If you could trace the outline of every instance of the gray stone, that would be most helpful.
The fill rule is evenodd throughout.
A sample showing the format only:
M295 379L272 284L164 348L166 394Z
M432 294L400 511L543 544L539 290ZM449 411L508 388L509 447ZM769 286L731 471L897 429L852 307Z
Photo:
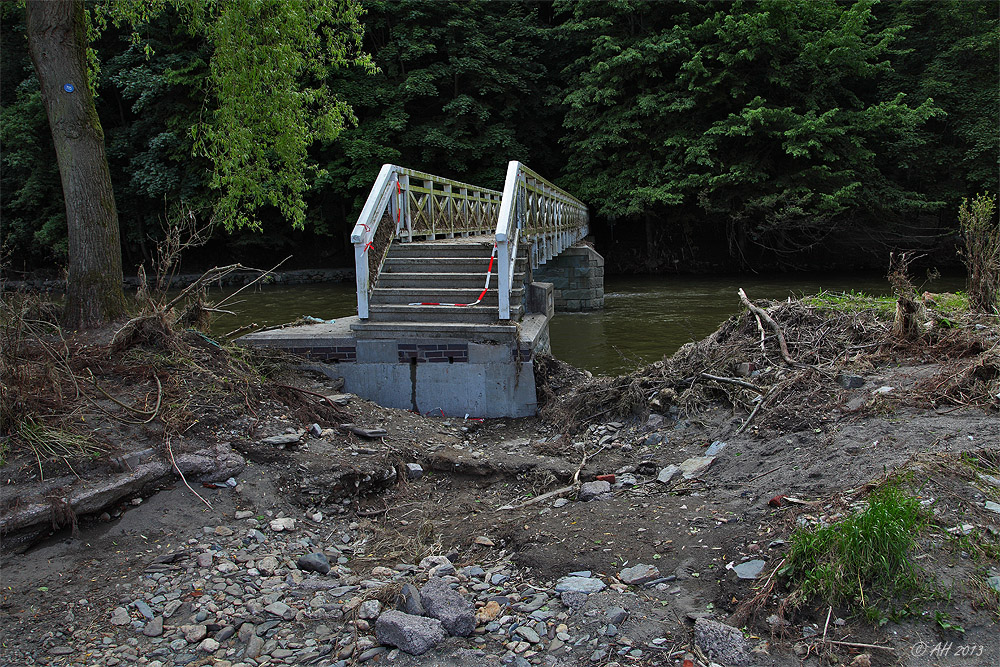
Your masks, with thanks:
M135 600L134 605L139 612L144 617L148 620L152 620L155 616L152 610L146 602L142 600Z
M429 618L412 615L396 610L390 610L381 614L375 624L376 638L382 644L394 646L407 653L414 655L421 655L439 644L446 637L446 631L441 621L436 618Z
M680 464L680 470L685 479L692 479L696 478L702 474L708 469L715 459L715 457L709 456L703 456L701 457L693 457L686 460Z
M643 445L648 447L660 444L663 440L663 435L659 433L654 432L647 435L643 442Z
M988 578L987 581L988 585L995 591L1000 594L1000 575L996 575Z
M111 624L118 626L123 626L128 624L131 622L131 618L127 610L123 607L118 607L113 610L111 618Z
M295 519L291 518L277 518L268 523L272 531L279 532L287 531L291 532L295 530Z
M322 428L316 423L310 424L309 431L310 435L317 438L322 435Z
M566 505L570 502L568 498L558 498L553 502L552 507L557 509L562 507Z
M74 652L74 648L67 646L54 646L48 651L50 655L68 655Z
M456 568L450 561L437 565L436 565L429 570L429 574L433 577L441 577L453 575L456 573Z
M265 643L263 639L257 635L253 635L248 639L246 650L244 655L248 658L255 658L259 657L264 647Z
M733 567L733 570L740 579L755 579L761 572L765 564L765 560L755 559L740 564Z
M722 441L714 441L706 450L704 453L704 456L716 456L720 454L726 447L726 443Z
M266 576L270 576L274 574L279 565L278 559L270 555L258 560L256 566L257 570Z
M159 637L163 631L163 616L157 616L147 623L143 629L143 635L150 637Z
M742 667L750 664L751 647L740 630L731 626L704 618L700 618L695 621L694 643L708 657L729 667Z
M291 620L295 616L295 612L287 605L281 602L275 602L264 607L264 611L287 620Z
M298 434L283 434L265 438L261 441L263 444L275 446L281 445L285 445L299 442L301 436Z
M569 592L574 592L588 594L599 592L605 588L606 584L599 579L594 578L574 577L564 577L557 581L555 588L556 592L562 593Z
M448 584L438 578L431 578L420 590L420 599L427 615L440 620L447 631L451 634L457 636L469 636L475 628L475 613L473 605L462 597L459 593L451 589Z
M377 600L374 599L370 600L366 600L359 605L358 610L358 617L367 620L377 619L381 611L381 603Z
M198 567L203 568L207 568L212 566L213 560L213 554L208 552L204 552L197 555L197 561Z
M995 513L1000 514L1000 504L993 501L985 501L985 509Z
M183 625L178 627L178 629L182 634L187 642L192 644L197 643L204 639L207 635L207 627L202 624L197 624L193 625Z
M576 609L582 606L586 603L589 594L576 591L567 591L560 594L560 601L567 607L571 609Z
M417 616L423 616L425 611L420 600L420 593L416 586L408 583L403 586L397 606L398 610L402 611L407 614Z
M522 626L517 627L514 632L530 643L535 644L539 643L541 640L537 632L528 626Z
M609 493L611 489L610 482L599 480L582 484L578 496L578 500L583 501L589 501L604 493Z
M620 571L618 577L624 583L630 585L640 585L656 579L660 576L660 571L654 566L643 564L638 564L634 566L626 568Z
M421 465L414 463L406 463L406 473L407 479L411 481L419 479L423 476L424 471Z
M607 610L605 614L605 617L610 624L620 625L628 617L628 613L623 607L614 607Z
M297 565L299 569L307 571L316 572L324 575L330 572L331 566L328 557L323 553L317 552L300 556L297 560Z
M229 625L224 627L215 635L215 639L221 643L231 638L236 632L236 627Z
M670 483L680 472L680 468L675 465L670 465L660 470L656 481L665 484Z
M247 622L243 622L238 631L238 640L243 643L247 643L251 637L255 636L255 627L253 623Z
M206 638L199 644L198 649L201 651L208 653L213 653L219 649L220 645L218 641L212 638Z
M845 373L838 375L836 379L837 383L842 387L846 389L856 389L862 387L865 383L865 379L861 376Z

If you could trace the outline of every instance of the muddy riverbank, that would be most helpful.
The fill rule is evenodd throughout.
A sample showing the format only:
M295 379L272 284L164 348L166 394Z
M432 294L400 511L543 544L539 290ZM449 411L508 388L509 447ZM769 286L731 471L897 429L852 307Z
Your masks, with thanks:
M538 365L546 403L540 417L520 420L447 420L383 408L341 393L339 386L285 358L252 358L236 348L220 349L196 334L150 330L114 347L109 335L68 340L62 353L51 330L24 346L19 387L20 415L50 415L34 422L45 438L25 441L23 432L6 440L1 522L4 527L2 665L174 665L387 664L410 665L680 665L688 653L695 664L800 665L997 665L1000 502L1000 329L994 321L929 308L919 337L899 340L883 304L801 302L770 304L767 310L786 342L786 361L775 330L746 310L704 340L629 376L598 378L551 360ZM874 492L889 485L918 500L923 521L908 554L924 587L867 612L874 602L794 596L801 586L784 570L798 532L836 524L863 510ZM397 605L427 626L426 651L386 629ZM436 612L434 584L451 586L450 613ZM861 597L881 597L864 584Z

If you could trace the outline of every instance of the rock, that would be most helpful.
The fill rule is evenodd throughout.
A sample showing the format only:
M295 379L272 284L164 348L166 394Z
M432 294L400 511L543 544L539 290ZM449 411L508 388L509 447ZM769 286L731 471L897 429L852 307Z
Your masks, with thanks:
M598 481L588 482L581 485L578 496L578 501L588 501L593 499L604 493L610 492L612 486L606 481L600 480Z
M187 642L192 644L197 643L204 639L207 635L207 629L206 625L200 624L196 624L192 625L182 625L177 628L184 637Z
M411 655L421 655L439 644L446 636L445 628L440 620L407 614L396 610L390 610L381 614L375 624L376 638L382 644L394 646Z
M651 447L660 444L663 440L663 435L659 433L654 432L647 435L642 444L647 447Z
M236 632L236 627L229 625L224 627L216 634L214 638L221 643L231 638Z
M227 537L233 535L234 531L230 528L226 526L216 526L213 533L217 536Z
M262 653L265 643L263 639L255 634L249 638L245 652L245 657L255 659Z
M656 579L660 576L660 571L654 566L642 564L637 565L623 569L618 576L623 583L630 585L640 585Z
M514 632L530 643L535 644L539 643L541 640L537 632L528 626L521 625L517 627Z
M243 520L251 518L254 516L254 512L249 510L244 510L242 511L237 511L234 516L236 520Z
M755 579L760 573L766 563L764 560L756 559L739 564L733 567L733 570L740 579Z
M605 614L605 617L608 622L615 625L620 625L628 617L628 613L623 607L614 607L607 610Z
M412 584L406 583L401 590L399 601L397 605L398 610L410 615L421 616L425 613L423 606L420 600L420 591Z
M305 571L316 572L324 575L329 573L331 569L331 565L327 556L320 551L300 556L297 560L297 564L298 568Z
M445 555L435 555L431 556L427 556L420 561L419 568L429 570L436 566L444 564L451 564L451 561Z
M587 577L579 577L567 576L558 580L555 587L555 591L559 593L571 592L589 594L599 592L606 588L606 584L599 579Z
M123 626L128 624L131 622L131 618L127 610L123 607L118 607L113 610L111 618L111 623L116 626Z
M292 444L300 441L301 436L298 434L292 433L294 434L284 434L268 437L261 440L262 444L275 446Z
M731 626L704 618L700 618L695 621L694 643L708 657L729 667L742 667L750 664L751 647L740 630Z
M295 617L295 612L287 605L281 602L275 602L268 605L264 608L264 611L271 614L282 618L286 620L290 620Z
M456 568L450 561L437 565L436 565L429 570L429 575L433 577L443 577L453 575L456 573Z
M494 600L489 600L486 605L476 610L476 618L477 624L484 624L495 620L499 615L502 609L499 603Z
M985 509L995 513L1000 514L1000 504L993 501L985 501Z
M278 558L271 556L267 556L257 561L257 569L266 576L271 576L275 573L279 566Z
M850 664L850 667L871 667L871 655L867 653L861 653L854 658Z
M566 505L570 502L568 498L558 498L553 502L552 507L557 509L562 507Z
M891 386L885 385L877 388L872 391L873 394L884 395L892 392L895 389Z
M318 439L322 434L322 429L319 424L315 423L310 425L309 430L310 435Z
M407 480L413 481L419 479L423 476L424 471L421 465L414 463L407 463L405 467L406 467L406 474Z
M726 447L726 443L722 441L714 441L706 450L703 455L707 457L719 455Z
M198 567L203 568L207 568L212 566L213 560L213 554L208 552L204 552L197 555L197 563Z
M865 383L865 379L860 376L846 373L842 373L837 376L836 380L839 385L845 389L856 389L862 387Z
M74 648L67 646L54 646L47 652L51 655L68 655L74 652Z
M291 518L278 518L270 521L270 529L276 532L281 532L285 531L292 532L295 530L295 520Z
M495 543L489 538L485 536L479 536L474 539L474 543L478 545L484 546L491 547L495 546Z
M992 589L998 593L1000 593L1000 575L992 576L987 579L987 583Z
M143 634L148 637L158 637L162 635L163 631L163 616L157 616L146 624L143 629Z
M420 599L427 615L441 621L445 629L454 636L467 636L472 633L476 626L474 607L457 592L451 589L448 584L438 578L431 578L420 590Z
M680 471L685 479L692 479L696 478L705 472L711 465L714 461L716 457L708 456L693 457L686 460L680 464Z
M206 653L213 653L219 649L220 643L216 640L212 638L206 638L198 645L198 650L202 651Z
M583 606L586 602L588 598L588 594L577 591L567 591L560 594L560 601L567 607L571 609L577 609Z
M363 601L358 608L358 617L367 620L377 619L381 611L381 603L377 600L373 599Z
M665 484L670 483L679 472L680 474L680 468L675 465L670 465L660 470L656 481Z
M152 620L154 618L154 614L152 610L146 602L142 600L136 600L133 604L143 617L148 620Z

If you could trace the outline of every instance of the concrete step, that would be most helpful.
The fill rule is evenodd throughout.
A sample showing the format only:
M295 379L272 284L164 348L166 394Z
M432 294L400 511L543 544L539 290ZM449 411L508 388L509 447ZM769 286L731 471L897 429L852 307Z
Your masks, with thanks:
M490 257L480 258L449 257L445 258L423 257L396 257L390 254L386 259L382 267L382 273L417 273L426 272L449 273L473 273L478 271L485 275L490 265ZM526 264L526 257L515 262L515 270L524 271ZM494 261L492 270L495 275L498 271L498 262Z
M370 303L374 305L407 304L415 302L456 303L472 303L478 298L482 290L482 286L474 288L394 288L376 287L372 292ZM481 304L496 307L498 303L498 296L495 277L492 286L483 297ZM512 290L511 303L520 303L523 298L523 289Z
M477 288L481 290L486 283L486 271L478 273L446 273L430 272L408 273L386 272L381 273L376 284L376 288L410 288L419 289L442 288ZM519 272L513 278L513 285L523 285L524 274ZM496 287L498 278L495 271L490 280L490 286Z
M493 245L493 241L465 242L457 240L443 240L428 242L393 243L390 249L390 256L396 258L473 258L490 257Z
M358 339L381 339L404 340L439 339L465 339L484 342L510 343L513 336L517 335L517 325L512 322L489 324L406 322L376 322L361 320L350 325L350 329Z
M409 323L420 322L474 324L490 324L499 322L497 306L485 306L481 305L464 307L444 306L415 306L395 304L385 305L377 305L372 304L369 308L369 322L396 322ZM511 308L512 320L520 320L524 308L519 304Z

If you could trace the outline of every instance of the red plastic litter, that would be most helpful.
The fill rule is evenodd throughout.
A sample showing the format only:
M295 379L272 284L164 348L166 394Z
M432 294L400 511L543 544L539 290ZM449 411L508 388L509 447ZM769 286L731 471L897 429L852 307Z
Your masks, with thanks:
M776 495L768 501L768 505L774 507L781 507L786 496L784 495Z
M614 484L616 480L615 474L606 474L604 475L597 475L595 480L601 481L605 481L611 484Z

